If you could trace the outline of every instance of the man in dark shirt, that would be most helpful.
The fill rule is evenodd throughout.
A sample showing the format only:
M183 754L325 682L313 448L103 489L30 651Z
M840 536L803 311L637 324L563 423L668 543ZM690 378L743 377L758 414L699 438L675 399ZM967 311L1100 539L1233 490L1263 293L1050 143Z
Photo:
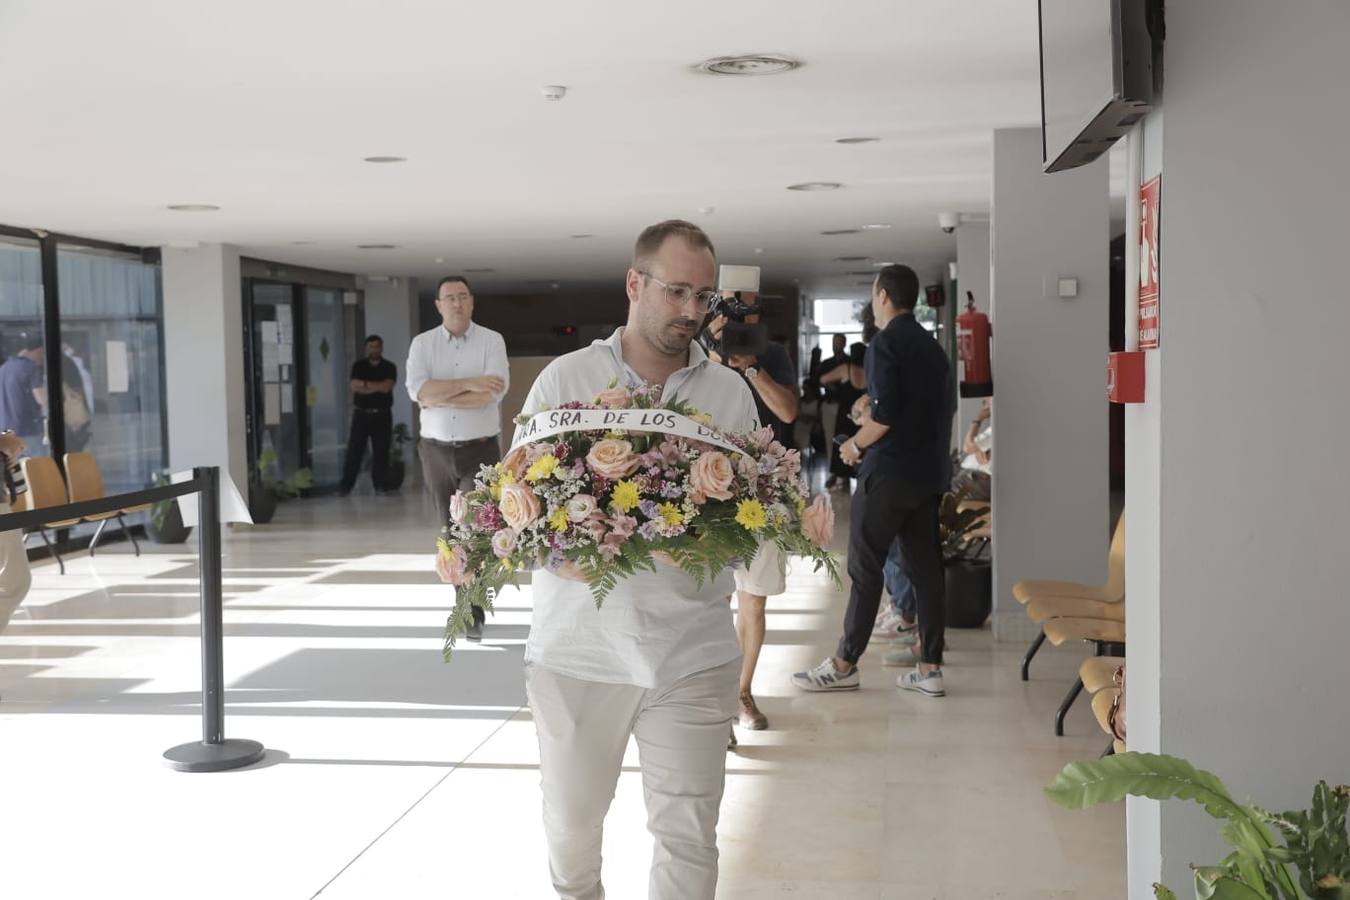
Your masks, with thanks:
M354 405L349 441L347 449L341 493L346 496L355 487L368 438L373 447L372 482L377 493L388 490L389 453L392 435L392 392L398 375L395 365L382 357L382 339L377 335L370 335L365 342L366 357L354 363L350 374Z
M941 347L912 314L920 292L917 275L907 266L892 265L880 270L872 289L872 306L880 331L870 343L865 363L871 418L840 450L845 463L861 463L851 506L848 570L852 585L844 629L836 654L813 669L792 676L799 688L815 691L856 689L859 685L857 664L871 637L883 585L883 567L891 542L899 537L904 568L913 585L918 613L919 641L915 648L920 660L914 671L897 678L897 687L935 697L945 696L941 667L945 627L945 589L938 528L939 499L948 486L951 410L948 398L949 361Z

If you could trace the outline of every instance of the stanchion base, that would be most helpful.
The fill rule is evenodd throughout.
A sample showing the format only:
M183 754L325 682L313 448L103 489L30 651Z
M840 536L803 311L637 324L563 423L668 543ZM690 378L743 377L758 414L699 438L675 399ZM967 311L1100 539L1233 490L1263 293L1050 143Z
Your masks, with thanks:
M193 742L176 746L164 752L163 757L174 770L190 772L208 772L228 770L253 764L261 760L265 752L263 745L255 741L243 739L227 739L220 743Z

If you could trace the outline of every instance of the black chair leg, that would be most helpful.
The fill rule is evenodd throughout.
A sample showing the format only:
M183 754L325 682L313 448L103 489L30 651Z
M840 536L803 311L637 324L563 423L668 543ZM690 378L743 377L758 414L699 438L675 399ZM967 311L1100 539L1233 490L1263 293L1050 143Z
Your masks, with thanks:
M139 545L134 536L125 522L122 514L119 513L116 517L118 521L124 536L132 543L136 557L140 557L140 552Z
M1021 680L1025 681L1029 681L1029 667L1032 660L1046 640L1045 632L1042 630L1033 642L1024 657L1021 670Z
M1062 702L1055 715L1055 735L1061 738L1064 734L1064 720L1070 708L1084 689L1082 678L1077 678L1073 686Z
M89 556L92 557L94 556L104 530L109 520L104 518L99 523L89 545Z
M44 529L39 527L38 532L49 551L57 560L60 574L65 575L65 570L64 561L54 546L48 538Z

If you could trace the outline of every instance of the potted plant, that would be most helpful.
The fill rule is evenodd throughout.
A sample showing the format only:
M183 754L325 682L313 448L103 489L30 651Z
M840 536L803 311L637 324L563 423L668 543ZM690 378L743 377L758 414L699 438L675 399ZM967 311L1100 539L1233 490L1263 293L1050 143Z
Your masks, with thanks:
M963 489L943 495L939 510L939 532L945 579L947 626L959 628L982 628L992 610L992 583L990 562L984 555L984 543L973 537L973 532L983 525L988 514L987 509L962 508L969 490Z
M255 524L267 524L273 517L279 500L297 496L313 486L313 474L309 468L298 469L293 475L277 480L270 474L277 462L277 457L273 449L267 449L260 454L250 478L249 491L249 503L250 513Z
M1051 800L1066 808L1079 809L1132 796L1162 800L1175 798L1197 802L1214 818L1226 821L1221 833L1234 851L1217 865L1193 866L1196 900L1350 900L1350 844L1346 825L1350 786L1329 787L1325 781L1315 786L1311 809L1274 814L1254 806L1238 804L1218 777L1176 757L1131 752L1067 766L1045 791ZM1153 885L1158 900L1176 900L1176 895L1162 884ZM1271 830L1283 837L1284 847L1277 845ZM1291 864L1297 869L1297 880L1287 867Z
M177 498L172 498L167 500L158 501L151 506L145 529L148 537L154 542L164 544L178 544L185 543L192 529L184 525ZM157 487L170 485L171 481L164 473L156 475L152 484Z
M393 427L390 449L386 489L392 491L400 489L406 475L406 465L404 455L404 449L411 440L411 435L407 425L402 422Z

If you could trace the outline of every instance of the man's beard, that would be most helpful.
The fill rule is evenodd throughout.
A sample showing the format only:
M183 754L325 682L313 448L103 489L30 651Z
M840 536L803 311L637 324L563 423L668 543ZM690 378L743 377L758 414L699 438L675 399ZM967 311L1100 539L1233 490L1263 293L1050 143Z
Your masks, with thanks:
M687 353L690 345L702 324L700 320L682 319L677 319L661 323L650 340L656 346L665 353L669 355L677 355Z

